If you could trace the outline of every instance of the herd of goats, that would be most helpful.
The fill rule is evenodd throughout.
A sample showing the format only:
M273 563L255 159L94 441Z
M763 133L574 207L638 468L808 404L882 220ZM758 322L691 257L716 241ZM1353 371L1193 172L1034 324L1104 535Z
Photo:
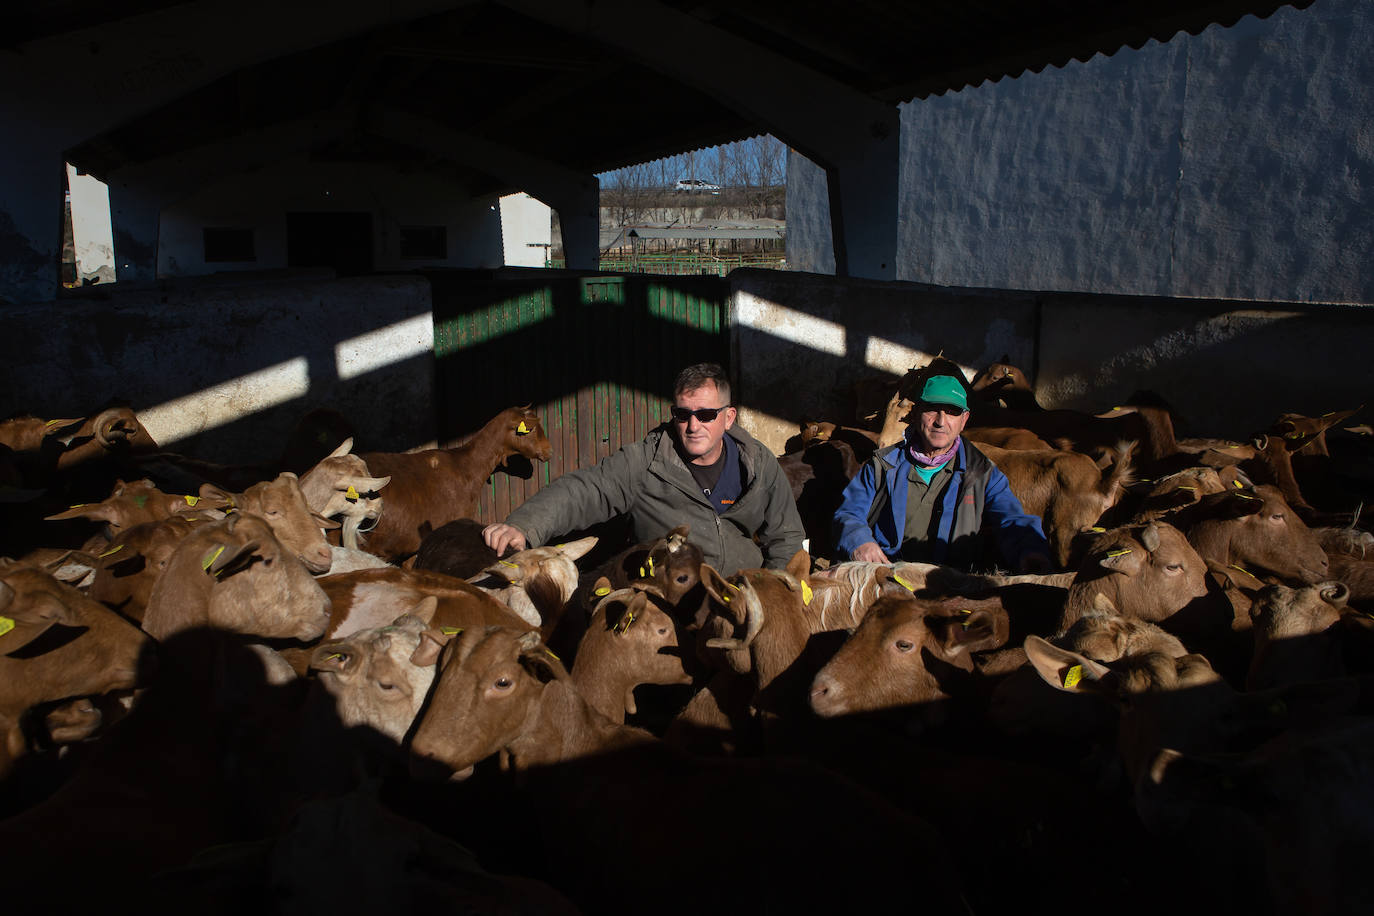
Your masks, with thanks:
M498 558L481 540L477 493L513 456L548 461L552 448L536 409L509 407L457 446L400 453L353 452L353 430L332 410L306 415L278 458L233 466L162 450L126 405L75 418L14 417L0 422L0 858L19 912L363 912L560 913L867 912L894 905L932 913L984 914L1067 907L1156 914L1162 906L1253 914L1357 913L1374 895L1374 719L1365 703L1374 663L1374 544L1361 508L1374 493L1374 434L1350 409L1313 418L1284 412L1248 442L1178 436L1170 407L1145 393L1098 415L1042 408L1022 371L999 362L968 380L972 416L964 434L1000 466L1027 511L1042 517L1056 571L1037 575L844 561L830 550L830 524L845 484L878 447L901 441L911 395L931 373L966 375L940 357L888 388L868 423L804 421L782 457L809 540L785 570L713 570L680 526L651 544L618 544L606 528Z

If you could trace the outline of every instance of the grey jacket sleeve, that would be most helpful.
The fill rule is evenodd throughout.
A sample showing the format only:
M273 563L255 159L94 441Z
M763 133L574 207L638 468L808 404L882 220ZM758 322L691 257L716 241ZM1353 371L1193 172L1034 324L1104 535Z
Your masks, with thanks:
M628 444L593 467L580 469L563 475L511 512L505 521L524 533L530 547L545 545L551 537L590 526L627 512L633 504L639 481L646 472L653 453L643 442Z
M765 450L759 461L759 484L768 495L763 524L757 532L757 538L764 557L763 566L769 569L782 569L803 546L804 530L790 485L775 456Z

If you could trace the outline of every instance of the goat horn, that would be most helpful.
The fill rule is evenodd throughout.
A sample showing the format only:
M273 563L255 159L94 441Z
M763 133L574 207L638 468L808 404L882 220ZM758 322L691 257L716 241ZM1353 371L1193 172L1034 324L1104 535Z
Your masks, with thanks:
M750 647L760 632L764 623L764 614L762 606L754 592L750 590L740 590L746 605L746 630L743 638L726 637L708 639L706 645L710 648L717 648L733 650L744 650Z
M128 438L129 433L119 425L119 421L124 419L123 411L117 408L113 408L100 412L93 424L94 436L102 446L109 447L116 441L121 441ZM116 429L121 434L116 436Z
M1351 591L1345 583L1337 581L1330 581L1322 584L1319 591L1320 597L1329 603L1337 607L1345 607Z
M331 453L327 457L332 458L341 457L350 454L354 441L353 437L348 437Z
M1140 539L1142 544L1148 552L1154 553L1160 546L1160 536L1158 527L1152 523L1145 526L1141 533Z

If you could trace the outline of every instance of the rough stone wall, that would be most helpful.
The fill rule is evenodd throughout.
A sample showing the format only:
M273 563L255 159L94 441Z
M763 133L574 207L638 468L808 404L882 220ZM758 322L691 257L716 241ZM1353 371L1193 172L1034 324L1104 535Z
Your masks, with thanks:
M1355 0L1319 0L1304 11L1285 8L1263 22L1248 16L1238 24L1118 53L903 105L898 276L906 280L953 286L1307 302L1374 303L1374 128L1374 6ZM789 155L789 261L799 269L833 273L824 173L792 151Z
M24 410L43 416L64 417L92 412L112 396L128 399L159 444L186 453L228 462L264 460L278 456L285 435L300 416L317 406L341 410L359 431L357 449L401 450L434 441L434 371L430 285L424 278L391 276L336 280L291 276L274 282L256 278L221 283L209 278L162 284L158 288L6 309L6 335L0 335L0 360L7 368L7 384L0 396L0 417Z

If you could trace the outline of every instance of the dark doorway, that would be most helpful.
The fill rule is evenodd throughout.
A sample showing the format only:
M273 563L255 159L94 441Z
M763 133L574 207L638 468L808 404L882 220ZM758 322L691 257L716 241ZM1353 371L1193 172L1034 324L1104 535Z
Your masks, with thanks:
M372 214L364 212L321 212L317 213L287 213L287 266L292 267L333 267L339 276L365 274L373 271L373 245Z

